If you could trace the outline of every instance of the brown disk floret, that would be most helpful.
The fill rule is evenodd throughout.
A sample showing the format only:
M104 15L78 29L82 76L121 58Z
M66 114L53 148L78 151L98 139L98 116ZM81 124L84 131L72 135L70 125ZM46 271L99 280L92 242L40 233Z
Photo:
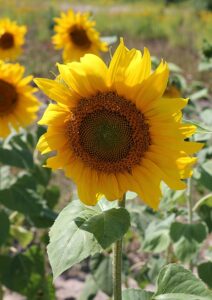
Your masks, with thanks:
M5 115L11 111L14 107L17 101L17 93L15 87L9 83L1 79L0 80L0 116L3 115Z
M123 97L118 95L114 92L106 92L97 94L88 98L82 98L77 105L71 112L71 118L67 122L67 135L72 149L77 157L81 158L84 163L91 168L104 173L114 173L127 171L131 173L132 167L139 164L144 154L148 149L151 142L148 124L143 115L132 102L127 100Z
M75 25L71 28L71 29L69 34L72 42L78 47L83 49L87 49L90 48L91 44L91 42L86 32L82 27Z
M12 48L14 45L14 38L12 34L10 33L4 33L4 34L0 36L0 48L4 49L4 50Z

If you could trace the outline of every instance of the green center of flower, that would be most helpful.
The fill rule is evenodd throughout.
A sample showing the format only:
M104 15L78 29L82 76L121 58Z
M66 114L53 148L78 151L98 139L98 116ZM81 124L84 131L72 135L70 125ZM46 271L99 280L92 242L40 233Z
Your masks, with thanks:
M135 105L131 102L111 91L112 92L98 93L97 95L81 99L78 104L71 112L71 116L67 123L67 136L72 150L78 158L79 158L88 166L98 171L109 173L123 172L126 171L131 172L133 166L140 164L142 158L148 149L151 142L149 127L142 113L138 111Z
M12 48L14 45L14 38L12 34L11 33L7 33L8 32L4 33L4 34L0 36L0 48L4 49L5 50Z
M126 157L130 149L130 145L132 133L132 130L126 118L122 116L115 112L111 112L105 109L103 110L98 110L94 112L87 115L81 123L80 130L80 139L84 149L93 157L97 157L103 161L108 162L116 162L125 157Z
M80 48L85 49L89 49L91 45L91 41L90 40L85 29L79 26L75 25L71 28L69 35L70 35L70 38L74 45Z
M17 101L17 93L15 87L11 84L1 79L0 80L0 116L8 114L14 107Z

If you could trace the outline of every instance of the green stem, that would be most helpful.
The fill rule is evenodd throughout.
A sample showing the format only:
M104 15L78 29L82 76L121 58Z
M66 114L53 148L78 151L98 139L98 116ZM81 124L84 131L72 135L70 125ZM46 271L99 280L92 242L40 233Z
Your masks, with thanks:
M193 209L192 192L192 178L189 178L187 182L187 189L186 194L187 198L188 214L188 218L189 224L192 224L193 220ZM193 265L192 258L189 263L189 268L192 272L193 270Z
M113 300L122 300L122 287L121 289L122 281L122 239L121 239L114 243L113 248ZM119 202L119 207L125 207L126 194L124 194L123 198Z
M192 178L189 178L187 182L187 193L186 191L187 196L187 200L188 212L188 216L189 224L192 224L193 218L193 208L192 193Z

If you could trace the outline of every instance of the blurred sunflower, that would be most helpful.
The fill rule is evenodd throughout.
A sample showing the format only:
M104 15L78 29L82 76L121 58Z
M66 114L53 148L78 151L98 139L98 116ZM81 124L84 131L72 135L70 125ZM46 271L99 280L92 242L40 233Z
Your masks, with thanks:
M77 184L79 197L85 204L94 205L103 194L109 200L120 199L127 190L136 192L150 207L157 209L161 195L160 184L164 180L172 189L184 189L187 185L181 180L192 175L191 167L197 160L190 155L199 150L203 145L193 142L186 142L186 138L194 133L197 128L193 125L181 123L182 114L181 109L187 104L187 100L180 98L173 99L161 98L166 88L169 74L167 64L162 61L156 70L151 74L151 58L148 50L144 49L143 57L135 48L129 51L121 40L120 44L113 56L108 68L101 59L94 55L90 54L85 55L80 61L58 66L60 74L56 80L40 79L35 80L37 84L51 99L56 100L56 104L50 104L39 123L48 125L48 131L39 139L38 148L42 153L46 153L57 150L55 155L47 160L47 166L54 169L63 168L67 176L71 178Z
M28 83L32 80L32 76L28 76L23 79L23 74L25 70L24 67L18 64L10 64L0 61L0 137L4 138L9 135L12 127L16 130L20 127L24 127L31 123L32 121L36 119L36 113L39 108L39 101L32 95L36 90L35 88L31 87Z
M0 59L3 60L10 59L8 60L13 60L17 58L20 55L22 51L22 47L25 41L24 42L24 37L26 33L27 30L25 26L18 26L15 22L8 19L0 19Z
M56 33L52 38L53 43L56 49L63 49L63 58L64 62L77 61L86 53L90 53L98 55L100 51L106 52L108 49L107 43L101 41L98 32L94 29L95 23L94 21L89 21L89 13L81 13L79 12L75 14L71 9L66 14L62 12L60 18L56 18L54 19L56 23L54 29Z

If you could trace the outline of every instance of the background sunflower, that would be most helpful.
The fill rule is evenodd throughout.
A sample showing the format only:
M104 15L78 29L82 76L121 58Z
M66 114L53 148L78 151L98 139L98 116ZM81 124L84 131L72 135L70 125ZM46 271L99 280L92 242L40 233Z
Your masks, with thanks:
M27 31L26 26L18 26L16 22L11 20L7 18L0 20L0 59L5 60L13 60L17 58L21 53L22 51L22 47L24 43L25 42L24 37Z
M63 61L68 62L78 60L86 53L92 53L97 55L100 51L104 52L108 50L107 43L101 41L98 32L94 29L95 22L89 20L89 13L81 13L79 12L75 14L71 9L66 13L61 13L60 18L55 18L56 25L54 29L56 33L52 39L54 45L56 49L63 49Z
M32 80L32 76L23 77L25 69L24 67L18 64L10 64L0 61L0 137L4 138L9 135L12 126L16 131L20 127L24 127L30 124L34 120L36 119L36 113L39 108L39 101L32 95L36 90L35 88L31 87L28 83Z

